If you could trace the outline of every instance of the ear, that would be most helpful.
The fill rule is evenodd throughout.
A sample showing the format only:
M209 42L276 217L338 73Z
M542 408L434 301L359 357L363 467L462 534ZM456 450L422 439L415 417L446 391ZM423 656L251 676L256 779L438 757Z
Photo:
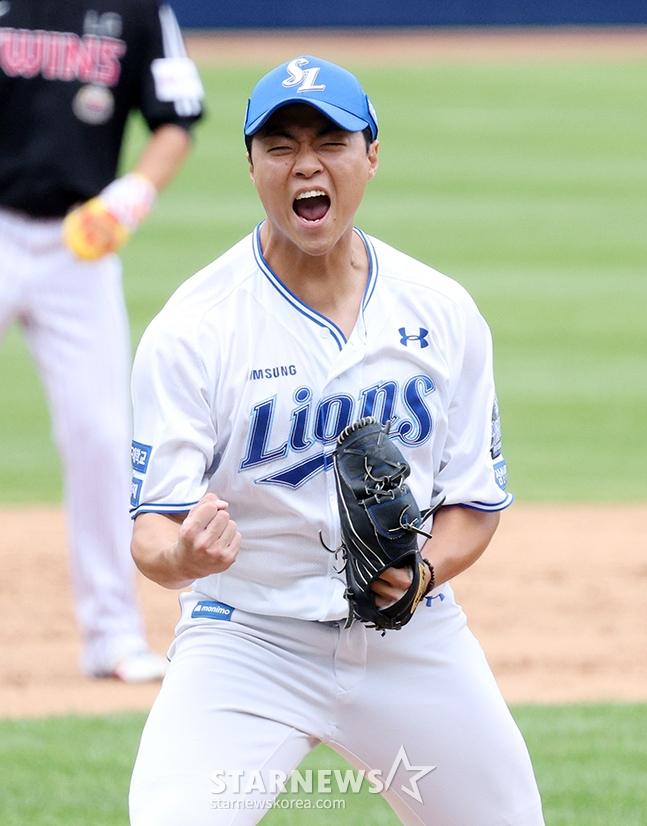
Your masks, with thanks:
M250 177L254 182L254 169L252 160L251 155L248 151L246 154L247 161L249 166L249 173Z
M379 166L378 157L379 142L376 138L369 147L367 157L369 164L369 171L368 180L372 179L375 175Z

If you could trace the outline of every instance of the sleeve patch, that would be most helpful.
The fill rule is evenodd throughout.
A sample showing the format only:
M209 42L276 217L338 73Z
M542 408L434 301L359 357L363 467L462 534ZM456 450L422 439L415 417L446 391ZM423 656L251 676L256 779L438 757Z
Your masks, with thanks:
M495 395L492 413L491 422L491 443L490 450L492 459L496 459L501 454L502 448L502 438L500 417L498 401Z
M193 60L187 57L177 57L173 58L160 58L152 61L151 68L155 85L155 92L158 99L164 102L174 102L184 99L200 100L204 97L204 92L197 68Z
M130 503L132 508L137 508L139 505L141 490L143 481L133 476L131 484L131 490Z
M137 471L143 474L147 471L152 446L132 441L131 452L131 462L133 470Z
M507 486L507 468L505 459L501 458L498 462L494 464L494 470L495 480L497 484L502 490L506 490Z

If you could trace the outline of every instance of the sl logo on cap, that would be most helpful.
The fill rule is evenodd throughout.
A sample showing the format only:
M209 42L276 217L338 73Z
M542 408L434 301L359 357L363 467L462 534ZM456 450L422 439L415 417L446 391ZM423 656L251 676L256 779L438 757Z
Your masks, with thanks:
M297 58L290 62L286 68L289 75L282 83L284 87L289 88L294 86L298 86L297 92L308 92L323 91L327 88L325 84L316 84L316 79L322 67L312 67L304 70L300 67L305 66L310 62L305 58Z

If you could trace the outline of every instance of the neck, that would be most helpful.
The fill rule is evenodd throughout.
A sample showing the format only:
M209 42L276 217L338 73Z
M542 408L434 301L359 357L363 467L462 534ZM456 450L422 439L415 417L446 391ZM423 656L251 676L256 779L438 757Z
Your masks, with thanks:
M267 222L261 229L261 244L266 261L281 280L300 300L336 324L348 338L353 330L360 310L369 270L368 256L363 240L352 228L331 250L321 255L312 255L291 244L280 244L266 228Z

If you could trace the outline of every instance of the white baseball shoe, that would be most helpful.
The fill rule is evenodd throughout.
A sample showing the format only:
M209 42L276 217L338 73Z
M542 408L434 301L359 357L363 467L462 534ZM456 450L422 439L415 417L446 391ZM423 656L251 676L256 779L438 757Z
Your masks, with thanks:
M103 675L131 684L159 681L165 676L168 666L167 660L152 651L148 650L128 655L120 660L109 674Z

